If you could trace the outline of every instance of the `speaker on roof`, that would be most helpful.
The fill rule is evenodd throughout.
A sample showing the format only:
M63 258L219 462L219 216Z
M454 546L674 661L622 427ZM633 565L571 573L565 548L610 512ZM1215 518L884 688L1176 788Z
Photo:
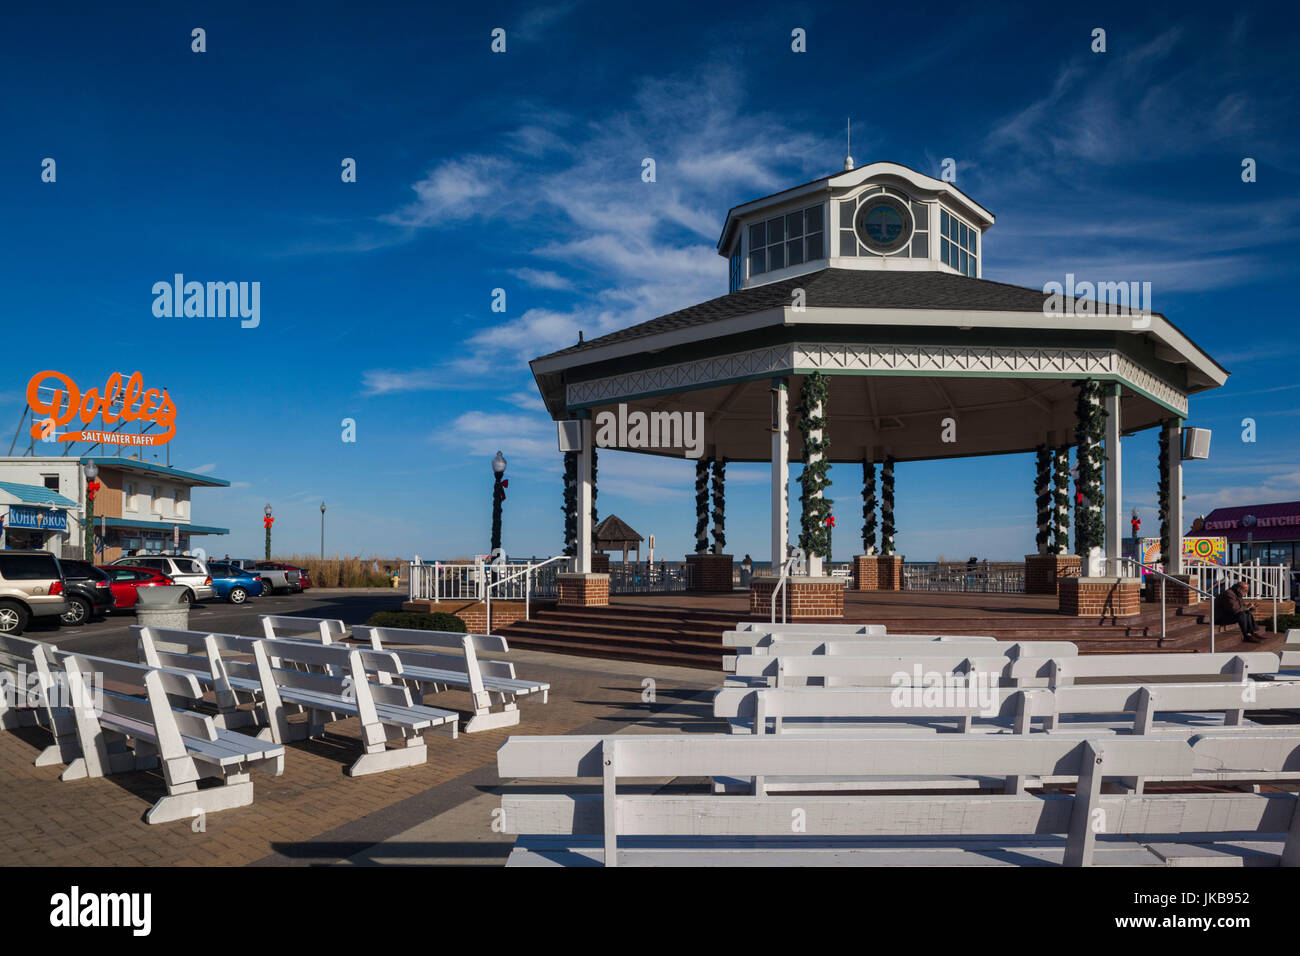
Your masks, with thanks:
M582 437L581 422L574 420L557 422L559 451L564 452L580 452L582 448Z
M1191 428L1183 429L1183 443L1182 460L1201 460L1208 459L1210 450L1211 430L1202 428Z

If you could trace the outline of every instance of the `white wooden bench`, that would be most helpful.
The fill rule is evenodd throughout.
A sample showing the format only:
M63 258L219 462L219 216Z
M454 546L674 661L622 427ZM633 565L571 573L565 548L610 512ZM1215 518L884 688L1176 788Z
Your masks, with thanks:
M1050 655L1024 655L1014 663L1009 676L1021 686L1059 686L1083 678L1129 682L1135 679L1154 677L1200 677L1213 678L1230 677L1241 681L1248 676L1272 674L1279 670L1278 654L1267 652L1225 653L1083 655L1066 658Z
M870 653L877 653L880 648L895 648L906 650L932 645L942 649L945 645L978 643L983 644L999 643L990 637L959 635L911 635L903 634L881 635L853 635L763 634L755 635L746 633L728 632L723 635L724 646L735 649L735 655L724 655L723 668L725 672L734 672L737 658L741 656L769 654L779 647L791 647L791 653L852 653L851 648L858 647L868 648Z
M62 669L53 665L52 658L59 652L55 646L26 638L0 635L0 679L7 687L0 690L0 727L10 730L25 726L41 726L51 734L53 742L39 751L33 765L42 766L68 762L76 755L75 724L71 710L66 701L67 685Z
M458 713L415 702L406 687L391 680L404 674L400 660L390 653L338 644L322 644L312 640L275 640L235 635L136 627L142 655L158 666L183 670L213 689L220 715L227 725L261 724L260 736L282 743L322 735L327 721L356 716L360 720L364 752L348 771L355 776L424 762L428 758L422 730L450 726L450 736L457 737ZM202 654L180 655L157 650L157 643L181 644ZM290 722L288 716L305 712L307 722ZM259 660L259 653L267 659L265 669ZM397 745L389 750L386 740Z
M549 683L517 678L513 663L483 659L481 653L508 653L507 641L500 636L363 626L353 626L352 633L356 640L397 656L403 664L402 677L419 687L428 687L435 693L452 686L468 690L474 712L464 729L470 733L516 725L520 719L517 698L540 693L543 704L548 702ZM494 697L501 706L500 710L492 711Z
M318 645L302 642L260 639L251 641L255 669L273 740L279 743L323 735L326 722L345 716L359 718L363 753L347 770L348 775L357 776L426 763L427 749L422 732L436 727L449 727L452 738L456 736L458 713L413 703L409 690L400 684L368 681L367 671L398 676L404 671L395 654L339 645ZM207 642L220 659L223 672L228 672L229 664L220 654L221 649L243 649L249 645L230 641L230 635L208 635ZM306 722L289 722L290 707L300 708L309 716ZM288 662L320 667L325 673L290 669Z
M259 617L266 639L289 639L308 640L326 644L340 643L348 637L347 627L341 620L264 614Z
M1067 642L1054 642L1042 645L1011 642L945 643L914 643L886 641L877 646L830 641L818 644L780 644L772 646L768 654L745 655L737 659L735 677L724 681L724 686L751 683L766 683L771 686L809 685L820 686L860 686L895 685L933 680L936 675L960 675L990 683L1011 683L1011 663L1029 654L1035 655L1045 650L1067 659L1078 652L1076 646Z
M1300 864L1300 831L1295 794L1102 794L1104 779L1189 775L1195 767L1197 740L1151 737L1064 738L1052 735L835 738L761 736L628 734L615 736L511 737L498 752L498 772L503 780L554 778L601 782L600 793L505 793L501 806L504 829L518 837L509 865L885 865L1032 863L1166 865L1187 860L1233 862L1260 854L1259 845L1214 844L1209 834L1278 835L1268 846L1286 866ZM870 766L880 773L1060 777L1076 781L1075 793L901 796L824 794L733 796L709 793L620 793L619 780L712 777L836 777ZM1261 744L1259 758L1278 764L1290 759L1286 741ZM1293 752L1300 740L1292 734L1288 745Z
M1245 718L1245 711L1288 711L1300 706L1300 684L1232 681L1228 683L1067 685L1057 688L985 687L980 695L900 693L897 688L847 687L725 688L714 697L714 716L728 721L733 733L825 736L837 733L846 735L954 732L1028 734L1036 729L1070 735L1123 734L1221 734L1232 737L1271 731L1276 725L1255 725ZM1269 779L1246 771L1229 760L1198 769L1200 782L1256 782ZM870 788L921 787L988 787L991 781L922 778L916 781L875 780ZM838 788L861 789L865 779L860 775L836 782ZM749 781L720 780L719 789L746 791ZM1015 790L1051 781L1006 781ZM806 789L805 782L785 780L780 784L787 789ZM1128 784L1139 793L1144 782L1136 777ZM1278 727L1287 734L1300 733L1300 727Z
M164 673L146 666L75 654L63 654L58 658L67 676L79 754L69 762L60 779L72 780L134 770L161 768L167 791L144 816L147 823L156 824L190 818L195 815L250 805L253 800L252 769L266 769L278 775L283 771L284 747L217 727L210 717L173 706L172 697L182 704L199 699L203 692L193 676ZM200 779L216 778L220 785L199 790ZM105 681L113 683L118 689L105 689Z
M738 622L732 632L747 632L757 634L794 633L813 634L831 636L840 636L857 634L878 636L886 634L886 626L875 624L842 624L743 622Z

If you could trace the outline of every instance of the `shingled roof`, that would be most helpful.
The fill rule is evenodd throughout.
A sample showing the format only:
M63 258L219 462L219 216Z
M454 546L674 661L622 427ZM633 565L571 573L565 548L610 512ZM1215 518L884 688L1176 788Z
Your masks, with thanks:
M595 549L600 550L609 550L633 547L644 539L621 519L615 515L609 515L598 524L594 530Z
M931 309L936 310L1042 312L1048 295L1040 290L936 271L896 271L830 268L731 293L543 356L548 358L696 326L790 305L792 290L802 287L806 294L806 307L820 308Z

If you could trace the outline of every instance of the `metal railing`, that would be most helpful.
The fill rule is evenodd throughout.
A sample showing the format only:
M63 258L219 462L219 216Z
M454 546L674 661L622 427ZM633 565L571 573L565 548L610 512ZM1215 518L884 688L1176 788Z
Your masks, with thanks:
M1277 632L1278 601L1290 599L1290 573L1288 567L1281 565L1272 566L1257 564L1229 565L1215 565L1195 563L1187 565L1187 573L1195 579L1199 590L1215 594L1237 582L1245 582L1248 596L1271 600L1273 607L1273 631Z
M905 590L995 593L1023 593L1025 589L1025 566L1023 562L998 563L983 561L975 564L965 562L943 563L904 563L903 568L903 586Z
M1143 573L1157 576L1161 583L1161 631L1160 636L1162 643L1167 634L1167 582L1172 581L1179 586L1196 592L1208 602L1206 615L1209 626L1210 652L1213 653L1215 649L1214 595L1198 585L1186 582L1166 573L1161 569L1129 557L1120 557L1116 559L1105 559L1117 562L1117 570L1122 572L1116 576L1123 577L1122 571L1125 565L1135 568L1134 575L1141 578Z
M530 619L532 584L535 573L560 561L569 561L568 555L558 555L536 564L530 560L521 567L502 563L498 565L486 565L488 578L483 590L486 609L486 632L491 633L491 605L494 590L507 590L506 585L514 585L508 589L512 594L522 589L522 594L525 605L525 621ZM522 580L522 586L514 583Z
M776 607L778 598L785 588L792 569L803 564L803 556L796 548L796 553L789 555L782 564L780 574L777 582L773 589L771 604L770 623L776 624ZM786 623L787 617L786 602L783 598L781 602L782 616L781 623Z

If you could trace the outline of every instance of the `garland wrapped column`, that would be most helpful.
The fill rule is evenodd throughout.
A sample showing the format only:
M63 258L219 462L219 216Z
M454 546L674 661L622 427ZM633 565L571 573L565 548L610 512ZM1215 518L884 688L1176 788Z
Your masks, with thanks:
M577 452L564 452L564 495L562 509L564 516L564 554L570 557L576 556L577 549Z
M805 378L801 390L799 428L802 439L801 459L804 465L800 478L801 489L800 500L802 509L799 545L809 559L815 557L829 559L831 552L831 511L833 502L824 496L824 490L832 485L827 476L829 466L827 456L830 444L827 434L826 416L828 399L828 387L826 378L821 372L813 372Z
M593 530L599 522L596 503L598 493L597 484L597 473L598 457L597 448L593 442L591 450L591 521Z
M1106 414L1101 398L1101 387L1096 380L1089 379L1078 382L1079 392L1077 411L1076 440L1078 451L1076 489L1075 533L1076 551L1080 556L1086 571L1092 549L1103 546L1105 534L1103 469L1106 456L1103 446Z
M1054 543L1055 522L1053 492L1051 485L1053 458L1053 452L1044 444L1040 444L1036 451L1036 469L1035 484L1037 529L1036 540L1038 554L1048 554Z
M1054 452L1054 489L1053 493L1054 511L1052 526L1053 531L1052 554L1067 554L1069 547L1069 447L1063 445L1056 448Z
M864 555L874 555L876 551L876 526L875 463L867 461L863 461L863 524L862 529L863 551Z
M1163 426L1159 432L1158 443L1159 453L1158 468L1158 505L1160 520L1160 549L1161 559L1166 569L1174 566L1169 557L1173 553L1171 545L1172 539L1171 528L1169 519L1170 487L1169 448L1169 430Z
M725 458L718 459L714 458L712 466L712 491L713 503L712 514L714 526L713 531L714 542L711 548L711 553L718 555L724 554L726 541L725 532L725 472L726 462Z
M709 460L701 457L696 464L695 489L696 519L695 536L696 540L695 553L707 553L708 521L708 486Z
M895 551L894 535L895 537L894 510L895 501L894 492L894 473L895 459L891 456L886 459L882 467L881 478L881 554L886 555L893 555Z

